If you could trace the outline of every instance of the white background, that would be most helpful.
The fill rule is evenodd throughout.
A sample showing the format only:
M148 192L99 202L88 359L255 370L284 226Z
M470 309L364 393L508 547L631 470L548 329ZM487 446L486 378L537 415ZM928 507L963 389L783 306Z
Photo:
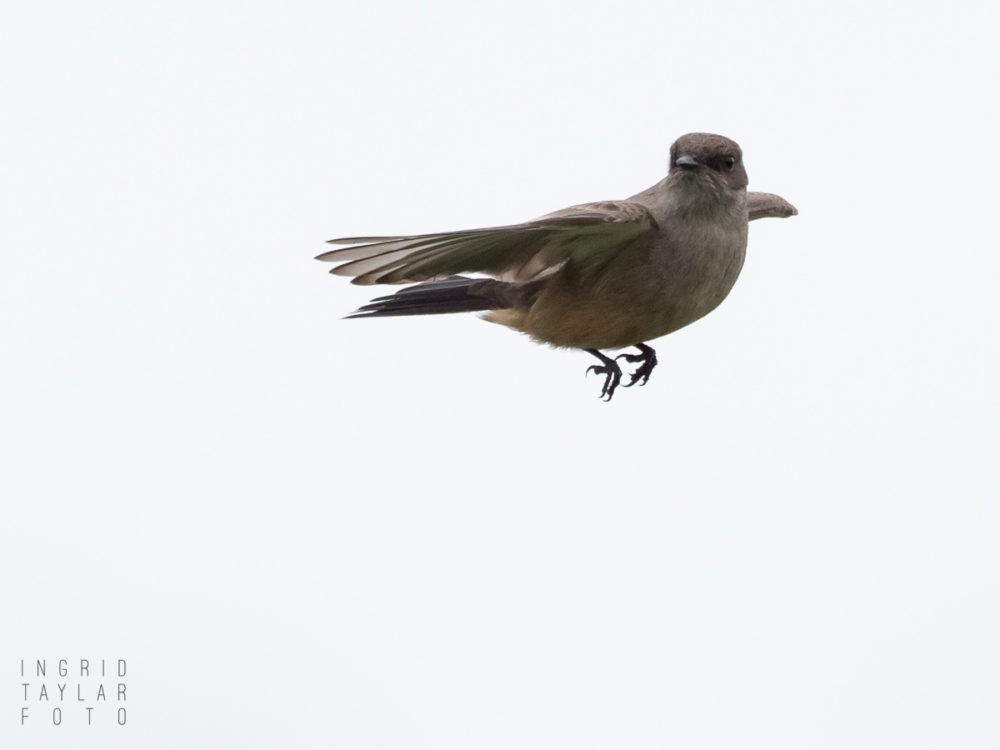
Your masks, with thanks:
M350 3L30 3L7 9L1 34L0 387L0 747L33 747L589 748L995 748L1000 742L1000 568L997 451L997 5L864 2L831 3ZM672 140L693 129L727 134L743 146L752 189L779 192L799 207L799 217L753 223L746 267L731 297L709 318L656 343L661 364L648 384L601 403L586 353L550 350L473 316L355 321L339 319L378 290L353 287L311 259L331 236L457 229L519 221L577 202L625 197L661 179ZM128 726L82 727L78 713L53 728L41 702L22 728L19 659L128 659Z

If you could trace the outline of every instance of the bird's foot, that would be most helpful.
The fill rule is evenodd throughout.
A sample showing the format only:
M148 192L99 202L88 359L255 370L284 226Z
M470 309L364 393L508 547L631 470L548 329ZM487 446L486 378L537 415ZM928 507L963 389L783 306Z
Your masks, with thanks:
M598 374L605 374L605 379L600 396L606 401L610 401L621 380L622 372L619 366L613 363L612 365L606 366L591 365L586 372L588 374L592 371Z
M602 361L602 365L592 365L587 369L585 374L588 374L592 371L596 373L605 375L605 378L600 397L606 401L610 401L621 380L622 372L619 366L615 360L605 356L596 350L586 350L590 353L597 357Z
M652 371L658 363L654 349L641 343L634 345L640 350L640 354L621 354L614 358L617 360L623 358L632 363L639 362L643 363L630 375L630 381L624 387L630 387L636 384L645 385L649 378Z

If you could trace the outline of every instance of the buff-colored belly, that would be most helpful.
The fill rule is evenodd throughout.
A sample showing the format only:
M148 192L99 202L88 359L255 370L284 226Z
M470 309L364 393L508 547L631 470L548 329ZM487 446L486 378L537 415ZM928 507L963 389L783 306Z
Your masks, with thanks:
M697 320L715 309L728 295L742 267L744 254L742 246L725 249L709 258L701 258L699 263L663 269L661 274L652 275L647 267L633 273L619 271L615 276L616 284L585 284L556 275L542 291L529 309L499 310L487 314L486 319L523 331L538 341L555 346L591 349L618 349L664 336Z

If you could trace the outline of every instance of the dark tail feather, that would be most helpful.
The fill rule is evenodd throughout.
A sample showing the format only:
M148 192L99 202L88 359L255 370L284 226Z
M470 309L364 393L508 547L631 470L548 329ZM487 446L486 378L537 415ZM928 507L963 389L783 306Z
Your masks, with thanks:
M454 276L444 280L419 284L402 289L394 294L376 298L353 313L347 318L451 313L477 311L510 307L510 302L504 292L516 285L489 279L476 279L459 276Z

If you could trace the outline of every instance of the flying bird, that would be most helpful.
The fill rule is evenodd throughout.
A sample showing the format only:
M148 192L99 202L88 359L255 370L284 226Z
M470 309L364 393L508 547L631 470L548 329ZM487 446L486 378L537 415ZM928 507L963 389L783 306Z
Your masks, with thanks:
M485 319L528 334L534 340L557 347L584 349L600 361L586 370L604 376L600 397L610 402L623 377L618 359L637 365L624 387L646 383L657 363L656 353L646 342L682 328L714 310L729 294L744 263L749 220L793 216L798 210L777 195L746 191L748 180L739 145L721 135L694 133L681 136L671 147L668 175L659 183L627 199L573 205L522 224L442 233L402 236L340 238L328 242L347 246L317 255L318 260L338 263L330 273L351 277L356 285L417 283L366 304L347 317L374 317L482 311ZM608 356L601 351L635 347L639 352Z

